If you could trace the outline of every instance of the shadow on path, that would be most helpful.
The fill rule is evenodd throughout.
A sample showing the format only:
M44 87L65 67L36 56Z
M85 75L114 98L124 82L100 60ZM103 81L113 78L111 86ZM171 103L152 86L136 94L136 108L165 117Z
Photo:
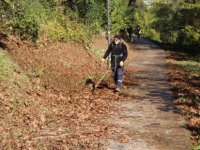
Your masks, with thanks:
M129 93L122 93L132 97L132 101L120 102L116 102L112 105L121 111L113 115L110 119L106 120L110 127L113 134L111 134L110 138L103 142L106 144L105 149L116 150L114 149L124 150L188 150L191 148L190 137L190 132L185 128L187 128L183 119L179 114L175 105L170 83L168 80L166 64L166 52L158 46L147 40L141 38L135 45L134 56L130 59L132 60L127 66L141 71L135 71L133 74L133 78L139 81L139 83L129 83L125 81L125 85L131 89ZM116 138L116 135L125 139L125 143Z

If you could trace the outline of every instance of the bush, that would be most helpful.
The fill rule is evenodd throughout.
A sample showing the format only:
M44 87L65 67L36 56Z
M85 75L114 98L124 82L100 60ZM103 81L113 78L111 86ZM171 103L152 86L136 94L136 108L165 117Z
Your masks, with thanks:
M29 18L24 18L20 20L18 19L14 20L14 22L12 26L13 30L13 31L18 33L22 39L26 39L34 41L36 41L38 37L39 27L38 23L33 19Z
M76 18L76 15L73 15L72 12L69 14L64 14L67 12L62 5L61 0L54 0L50 1L44 0L35 0L34 2L31 0L25 0L13 1L7 0L0 3L1 4L0 9L0 13L5 16L4 21L3 27L1 26L1 33L8 32L8 28L12 34L12 32L17 33L22 39L31 40L35 42L40 36L41 38L43 34L48 36L48 38L54 41L83 41L89 38L91 33L87 27L81 23L77 23L77 20L72 20L71 18ZM98 29L94 32L99 32L99 23L96 21L92 25L93 29ZM7 24L4 22L10 22Z
M193 54L194 53L200 54L200 30L195 28L192 26L186 26L183 30L182 28L180 35L178 43L183 46L189 50L191 50Z
M168 30L169 31L161 32L160 35L160 39L163 43L172 44L176 44L177 40L178 34L177 32Z
M40 34L44 34L48 36L49 39L50 37L50 40L55 41L67 41L67 38L66 31L58 22L54 20L55 21L51 21L50 23L50 21L45 24L43 24L41 25L41 29L40 33L41 32Z
M160 33L155 31L154 29L149 29L142 32L143 37L144 36L152 39L156 41L160 41Z
M200 12L200 6L198 2L197 4L197 1L193 3L189 1L174 1L170 0L168 1L153 1L151 9L155 19L153 23L153 27L156 31L160 33L160 38L163 43L172 44L180 46L189 52L196 54L200 54L200 18L199 20Z
M66 22L61 24L61 23L55 20L52 20L45 24L42 24L41 27L41 34L47 35L50 40L55 41L60 41L64 42L73 41L81 42L87 40L89 37L90 39L90 34L88 30L84 25L74 22L73 23L70 21L64 20L62 20Z

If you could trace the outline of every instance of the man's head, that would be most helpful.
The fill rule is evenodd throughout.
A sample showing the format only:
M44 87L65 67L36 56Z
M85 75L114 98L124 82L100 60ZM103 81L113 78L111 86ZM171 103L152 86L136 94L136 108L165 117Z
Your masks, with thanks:
M114 42L115 44L119 44L121 41L121 36L119 35L115 35L114 38Z

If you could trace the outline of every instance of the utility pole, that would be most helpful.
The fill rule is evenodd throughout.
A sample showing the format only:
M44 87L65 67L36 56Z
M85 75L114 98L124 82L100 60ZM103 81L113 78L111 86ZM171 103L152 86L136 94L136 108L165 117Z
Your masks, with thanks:
M108 25L107 23L108 28L107 26L108 32L107 30L108 34L108 47L110 44L111 39L110 26L110 0L107 0L107 11ZM109 69L110 65L110 54L107 61L107 66Z

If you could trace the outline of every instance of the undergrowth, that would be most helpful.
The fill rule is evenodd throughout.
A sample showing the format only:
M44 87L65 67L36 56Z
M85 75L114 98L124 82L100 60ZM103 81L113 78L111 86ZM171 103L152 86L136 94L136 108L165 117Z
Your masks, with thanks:
M28 0L19 0L18 2L9 0L0 2L0 12L1 16L0 17L2 23L1 26L1 33L6 33L8 37L12 36L17 34L23 40L30 40L34 42L48 41L53 41L51 42L58 41L65 42L72 41L81 42L89 39L91 35L91 32L88 27L81 22L79 22L73 17L72 19L70 13L66 15L64 14L65 6L61 5L61 1L52 1L38 0L34 1Z

